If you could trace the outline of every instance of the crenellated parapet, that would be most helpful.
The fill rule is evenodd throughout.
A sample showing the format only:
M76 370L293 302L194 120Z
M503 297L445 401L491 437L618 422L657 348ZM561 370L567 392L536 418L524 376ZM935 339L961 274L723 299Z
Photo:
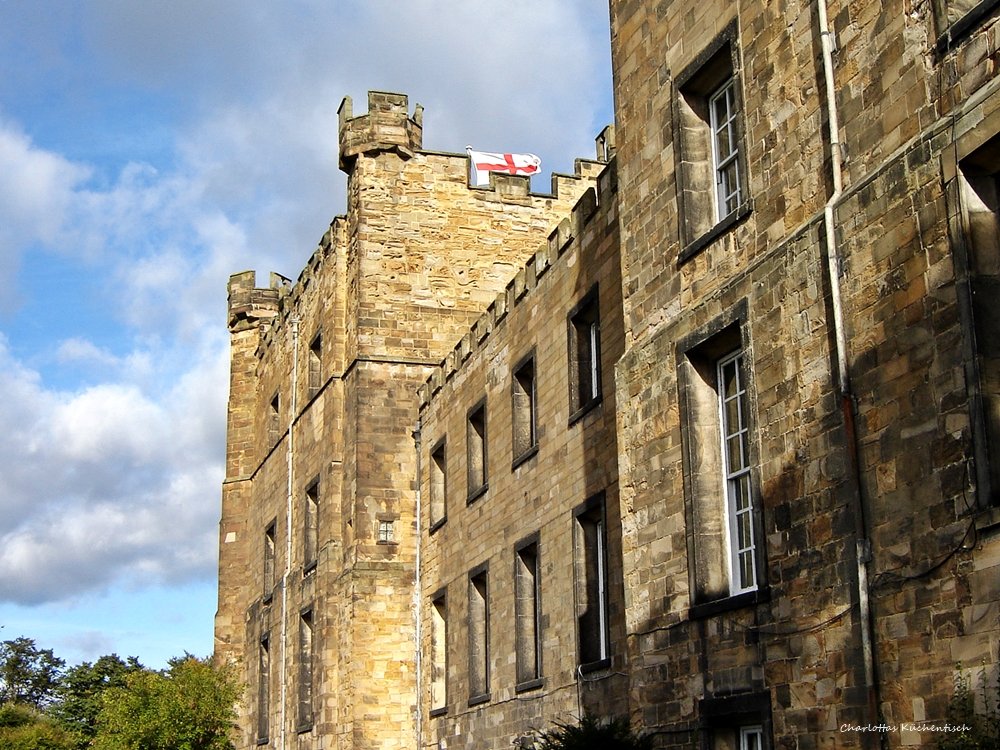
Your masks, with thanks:
M545 241L516 274L428 378L420 390L419 399L421 409L426 408L448 380L452 378L472 355L487 344L489 337L515 307L529 300L532 292L546 273L556 266L575 242L580 242L600 207L612 205L617 188L617 174L613 159L598 176L596 190L591 188L584 192L567 216L550 233Z
M228 284L228 328L232 334L270 323L278 315L279 301L279 288L256 288L256 271L248 270L230 276Z
M354 161L359 155L383 151L394 151L407 158L422 148L422 127L423 109L418 103L412 116L408 113L408 95L388 92L368 91L368 113L354 117L352 100L349 96L344 98L338 111L339 119L339 168L349 174Z

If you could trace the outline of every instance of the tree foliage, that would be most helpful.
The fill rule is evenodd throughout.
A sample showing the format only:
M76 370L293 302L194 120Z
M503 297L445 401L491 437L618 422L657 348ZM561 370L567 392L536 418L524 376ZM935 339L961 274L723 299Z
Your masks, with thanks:
M6 750L74 750L77 746L74 738L54 721L36 709L24 704L6 703L0 706L0 746Z
M615 717L605 720L586 713L577 724L556 723L554 728L541 733L534 743L535 750L652 750L652 737L639 734L632 730L629 720L625 717Z
M77 738L77 747L81 750L87 747L96 734L97 720L102 704L104 692L110 688L120 688L126 685L127 676L145 669L134 656L123 661L116 653L100 657L94 663L84 662L67 670L63 676L56 692L56 699L49 711L50 715Z
M230 669L214 667L208 659L203 660L188 655L171 661L168 669L163 672L144 670L128 673L124 686L108 688L104 693L102 706L97 718L97 732L92 745L95 750L230 750L233 746L229 738L236 718L235 705L241 693L234 675Z
M31 638L20 637L0 643L0 704L22 704L39 708L43 708L52 702L65 662L56 656L51 649L39 649Z

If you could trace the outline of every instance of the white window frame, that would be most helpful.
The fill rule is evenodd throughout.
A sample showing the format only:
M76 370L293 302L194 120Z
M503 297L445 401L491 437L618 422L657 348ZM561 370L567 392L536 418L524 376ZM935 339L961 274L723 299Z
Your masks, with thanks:
M739 165L740 145L737 119L738 115L736 98L735 77L731 76L709 96L709 106L715 197L716 222L721 221L737 210L742 201L742 190ZM723 153L723 132L729 145L728 152ZM724 110L720 117L719 102ZM732 184L728 183L731 174Z
M740 727L739 734L739 750L764 750L763 737L763 727L760 725L748 726Z
M722 470L728 538L730 594L735 595L756 590L758 586L754 516L755 511L750 473L749 438L749 421L747 411L747 395L743 372L743 350L737 350L718 360L716 373L719 405L719 420L721 439ZM735 388L731 394L726 392L726 369L731 369ZM738 454L739 464L732 462L732 446ZM730 416L731 412L735 418L735 425Z

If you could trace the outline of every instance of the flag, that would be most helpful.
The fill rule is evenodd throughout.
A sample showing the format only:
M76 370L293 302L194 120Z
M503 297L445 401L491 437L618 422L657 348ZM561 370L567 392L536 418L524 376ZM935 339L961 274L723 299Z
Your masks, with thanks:
M477 186L484 186L489 184L489 172L517 175L533 175L540 171L541 159L533 154L498 153L474 151L470 147L467 148L472 168L472 183Z

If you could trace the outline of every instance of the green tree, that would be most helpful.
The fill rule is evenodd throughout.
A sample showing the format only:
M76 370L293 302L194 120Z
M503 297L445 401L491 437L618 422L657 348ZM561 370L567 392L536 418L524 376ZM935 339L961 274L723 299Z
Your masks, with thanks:
M97 722L97 731L92 747L96 750L230 750L233 746L229 738L236 718L235 705L241 694L232 669L214 667L208 659L203 660L187 655L170 661L168 669L162 672L143 670L129 673L124 687L112 687L105 691Z
M52 701L61 676L61 671L65 662L54 655L51 649L38 649L33 639L21 637L0 643L0 704L12 703L44 708Z
M0 706L0 746L6 750L73 750L77 747L73 737L58 725L35 708L23 704L7 703Z
M534 742L534 750L652 750L652 737L641 735L632 730L629 720L625 717L615 717L605 721L589 714L583 716L577 724L556 723L555 727L542 733Z
M125 687L128 674L144 671L143 667L134 656L124 660L115 654L100 657L94 663L84 662L67 670L63 676L56 692L56 700L48 710L48 714L77 738L77 747L81 750L87 747L96 734L97 718L101 708L104 692L110 688Z

